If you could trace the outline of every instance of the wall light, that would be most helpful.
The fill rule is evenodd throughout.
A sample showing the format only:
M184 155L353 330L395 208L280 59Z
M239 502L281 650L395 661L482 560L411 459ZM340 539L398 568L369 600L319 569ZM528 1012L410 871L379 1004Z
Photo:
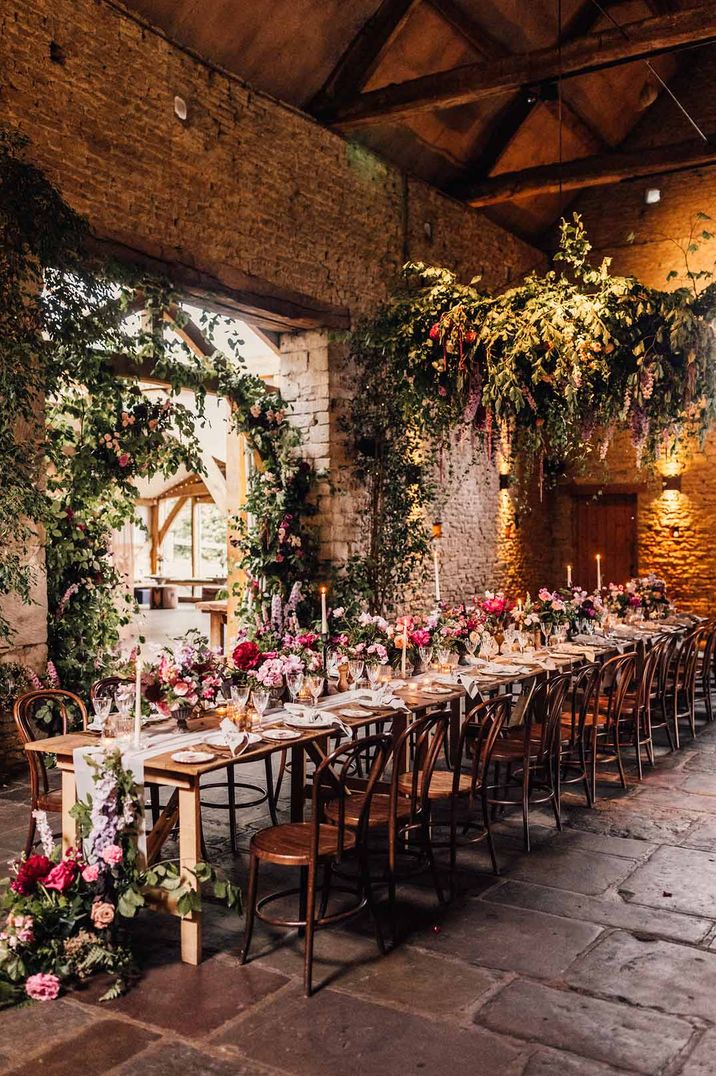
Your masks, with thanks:
M681 474L674 474L672 475L666 475L662 477L662 491L674 491L681 492Z
M173 104L175 114L179 120L186 121L188 113L186 101L181 96L175 96Z
M676 540L680 538L680 527L677 525L672 526L670 531L672 539Z
M645 193L645 201L647 205L651 205L659 203L661 199L661 191L657 188L648 188Z

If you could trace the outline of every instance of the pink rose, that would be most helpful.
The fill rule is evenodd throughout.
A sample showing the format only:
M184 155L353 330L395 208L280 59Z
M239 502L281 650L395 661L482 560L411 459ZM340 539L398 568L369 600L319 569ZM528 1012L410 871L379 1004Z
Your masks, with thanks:
M53 1000L57 998L60 990L60 981L55 975L47 973L39 973L29 977L26 981L25 990L27 994L31 999L39 1001Z
M115 915L115 908L110 902L94 901L90 914L94 926L98 929L104 929L110 926L114 919Z
M53 889L59 892L63 892L71 886L77 876L79 869L77 862L73 859L65 858L53 868L44 880L43 885L48 889Z
M181 697L188 695L192 688L191 684L182 680L178 680L173 686L173 690L176 695Z
M129 453L125 452L118 456L118 465L124 469L131 461L131 457Z
M99 874L99 868L98 864L92 864L85 867L82 871L82 877L85 882L92 883L98 880Z
M122 862L123 854L121 847L115 844L110 844L101 852L103 860L109 865L116 865Z

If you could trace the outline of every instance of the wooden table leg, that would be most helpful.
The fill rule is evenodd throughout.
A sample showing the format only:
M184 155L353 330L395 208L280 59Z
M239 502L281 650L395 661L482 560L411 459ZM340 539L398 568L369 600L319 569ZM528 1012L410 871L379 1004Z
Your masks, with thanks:
M74 770L62 770L62 847L64 851L76 844L76 823L70 812L76 802L76 784Z
M298 822L303 821L304 813L305 785L305 756L304 745L298 745L291 748L291 775L290 798L290 817L292 822Z
M458 699L452 700L450 707L450 720L449 727L448 752L451 764L454 765L457 759L460 731L465 711L465 696L463 695Z
M199 888L197 880L191 870L201 858L201 838L199 788L198 783L195 789L179 789L179 843L180 863L183 880L196 889ZM201 934L201 912L196 912L181 919L181 957L183 962L194 965L200 964L202 947Z

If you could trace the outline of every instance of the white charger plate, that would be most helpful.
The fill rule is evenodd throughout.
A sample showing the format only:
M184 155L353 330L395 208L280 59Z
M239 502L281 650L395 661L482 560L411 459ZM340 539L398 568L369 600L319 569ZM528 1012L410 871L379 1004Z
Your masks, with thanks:
M293 728L305 729L330 727L335 722L335 715L329 712L312 716L304 714L291 714L283 719L284 724Z
M266 740L279 742L284 741L293 740L300 737L301 733L295 729L283 728L271 728L262 733L262 738Z
M175 752L170 756L172 760L181 764L194 765L205 763L213 760L217 755L204 751L183 750Z
M363 718L368 716L367 709L349 708L344 708L339 711L339 715L343 717L354 718Z

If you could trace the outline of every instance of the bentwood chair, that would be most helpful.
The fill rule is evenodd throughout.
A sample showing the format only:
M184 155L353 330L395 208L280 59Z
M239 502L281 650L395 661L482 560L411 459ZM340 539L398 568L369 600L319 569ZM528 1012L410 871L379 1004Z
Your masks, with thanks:
M93 704L95 700L113 697L119 686L123 684L133 684L134 680L127 677L116 675L110 675L99 679L92 684L90 688L90 700Z
M671 715L676 749L681 747L681 722L687 720L692 739L696 736L695 704L696 700L696 685L698 662L700 647L708 632L701 626L685 635L673 656L671 669L667 684L667 707Z
M585 735L589 718L594 709L594 697L598 687L601 669L600 662L591 662L580 667L573 676L567 702L561 717L560 752L560 780L562 786L577 783L583 783L586 802L589 809L593 806L591 785L589 778L585 744Z
M653 768L655 764L651 719L652 700L658 680L658 673L661 660L661 640L656 640L649 651L640 648L637 652L634 683L625 695L621 714L619 731L621 739L622 728L630 727L637 768L638 781L643 779L642 749L645 749L648 762Z
M568 673L555 675L537 684L525 709L522 726L508 730L504 736L496 742L492 751L493 775L487 789L486 800L491 808L522 806L524 848L531 851L529 816L531 805L549 804L553 811L557 828L562 829L560 805L561 792L560 781L561 722L565 699L572 678ZM502 779L501 768L506 765L506 776Z
M596 802L597 792L597 770L599 766L616 762L621 785L625 790L627 785L622 753L621 731L620 727L625 698L634 681L637 664L636 653L630 652L612 657L603 663L594 693L593 706L585 721L585 752L588 764L592 803Z
M714 719L713 701L712 694L714 687L714 658L716 647L716 622L712 622L708 627L708 634L705 640L704 648L697 661L697 680L696 684L697 700L703 702L707 721L711 723Z
M313 947L316 929L335 924L355 915L367 906L373 915L379 949L385 953L384 940L375 907L368 864L367 833L373 794L387 764L392 744L390 735L378 734L340 747L325 758L314 771L312 791L312 817L309 822L287 823L264 829L251 838L244 946L239 957L242 964L247 961L255 917L273 925L305 929L304 988L306 997L312 994ZM359 868L355 901L350 907L328 914L325 899L317 910L317 886L319 866L323 867L324 886L330 885L331 865L342 862L347 853L356 854ZM260 862L301 870L299 888L282 890L257 899ZM361 806L353 825L349 825L351 792L348 784L359 756L363 757L367 778L361 793ZM263 909L272 902L292 896L299 896L298 919L282 919L270 915ZM335 822L326 821L326 801L332 804Z
M16 700L13 709L13 715L22 745L57 735L66 735L75 721L70 712L75 711L81 721L82 728L87 728L88 718L86 707L78 696L66 690L44 688L25 693ZM62 808L61 790L51 788L47 769L43 755L36 752L25 752L29 770L31 803L28 835L25 847L25 855L30 855L35 841L36 821L33 812L37 810L60 813Z

